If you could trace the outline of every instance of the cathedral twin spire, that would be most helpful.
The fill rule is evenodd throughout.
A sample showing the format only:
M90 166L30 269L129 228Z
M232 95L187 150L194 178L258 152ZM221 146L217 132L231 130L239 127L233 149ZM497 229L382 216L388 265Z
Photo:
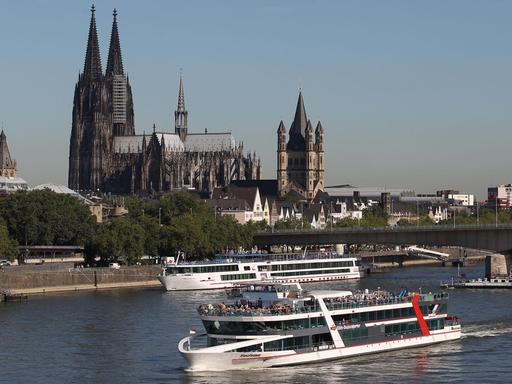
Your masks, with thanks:
M120 75L124 74L123 67L121 51L119 35L117 23L117 11L118 10L114 9L113 14L113 22L111 36L109 52L106 71L106 76L116 75Z
M102 74L102 69L95 15L96 10L94 5L91 6L91 18L84 66L84 70L83 74L85 78L94 81L101 80ZM114 8L113 17L113 21L110 45L107 64L106 76L110 76L120 74L124 74L122 60L117 20L117 12Z
M84 75L87 79L94 80L100 80L102 75L101 60L97 33L95 15L95 8L93 4L91 10L91 18L88 39L87 45L86 56L84 66Z

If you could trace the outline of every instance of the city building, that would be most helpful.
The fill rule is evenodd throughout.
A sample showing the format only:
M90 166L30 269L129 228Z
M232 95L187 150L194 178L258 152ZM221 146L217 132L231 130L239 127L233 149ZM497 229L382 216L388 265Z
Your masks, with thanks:
M460 194L448 194L448 201L453 205L457 205L469 207L473 206L475 201L474 196L473 194L462 194L458 193Z
M278 197L282 197L293 191L302 197L308 200L312 200L318 192L324 190L324 164L323 131L322 125L319 121L314 132L311 123L306 114L302 93L300 91L294 119L289 130L289 138L287 142L286 131L283 121L280 122L278 129L277 172L277 179Z
M488 196L486 204L488 208L508 209L512 206L512 184L504 184L498 186L492 187L488 187Z
M123 194L144 194L164 192L174 189L190 188L210 193L215 187L227 185L233 180L259 179L261 164L255 153L246 155L243 144L237 144L231 132L210 133L206 128L202 134L189 131L189 115L185 105L183 80L180 75L177 109L174 114L174 132L158 131L153 124L152 134L136 134L134 124L134 107L131 86L123 66L116 10L114 10L111 38L106 70L102 71L95 16L95 9L93 5L83 72L79 74L75 90L70 141L68 186L76 191L99 191Z
M257 186L241 187L234 185L230 185L222 188L215 188L212 194L212 198L205 202L215 209L216 214L225 215L230 215L242 225L250 221L257 222L263 221L270 222L270 215L271 205L267 199L260 194L260 190Z

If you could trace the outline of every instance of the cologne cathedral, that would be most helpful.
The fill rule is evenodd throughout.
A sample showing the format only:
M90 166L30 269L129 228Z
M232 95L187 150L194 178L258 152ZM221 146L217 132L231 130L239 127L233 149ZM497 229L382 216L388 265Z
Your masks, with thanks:
M188 132L188 112L185 107L184 86L180 75L177 109L174 114L174 132L159 132L154 125L150 134L135 134L134 111L131 86L123 68L116 9L114 11L110 44L105 74L102 69L95 17L95 9L93 5L88 38L84 67L75 86L70 143L68 184L71 189L79 191L99 191L120 194L142 194L157 193L184 188L193 188L201 192L211 192L216 187L223 187L236 180L259 180L261 165L255 154L245 154L243 144L237 144L230 132L211 133L206 130L202 133Z

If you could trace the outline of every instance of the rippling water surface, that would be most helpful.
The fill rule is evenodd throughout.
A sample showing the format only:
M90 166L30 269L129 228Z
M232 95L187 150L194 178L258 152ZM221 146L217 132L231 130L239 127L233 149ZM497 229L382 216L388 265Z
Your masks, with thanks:
M365 382L391 383L404 382L469 383L510 382L512 371L510 360L512 353L512 290L464 290L450 291L449 311L463 320L463 336L462 340L428 347L384 353L312 365L241 372L189 373L184 371L185 363L177 351L177 344L180 338L187 334L189 326L203 329L195 311L196 304L224 300L223 292L166 292L154 289L80 293L32 297L25 303L0 303L0 382L5 383L244 383L316 383ZM322 285L323 287L346 289L383 288L394 292L406 287L410 290L436 290L440 280L448 279L457 271L452 268L423 267L397 270L387 274L373 275L358 282L339 282ZM483 265L465 269L468 278L483 276ZM320 286L309 284L306 289Z

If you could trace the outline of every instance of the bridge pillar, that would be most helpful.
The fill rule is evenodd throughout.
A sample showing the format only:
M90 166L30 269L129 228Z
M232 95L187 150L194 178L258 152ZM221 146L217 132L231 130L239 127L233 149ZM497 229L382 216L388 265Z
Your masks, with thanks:
M488 280L497 276L508 276L510 272L510 257L506 255L500 254L494 254L486 257L485 262L485 276Z

